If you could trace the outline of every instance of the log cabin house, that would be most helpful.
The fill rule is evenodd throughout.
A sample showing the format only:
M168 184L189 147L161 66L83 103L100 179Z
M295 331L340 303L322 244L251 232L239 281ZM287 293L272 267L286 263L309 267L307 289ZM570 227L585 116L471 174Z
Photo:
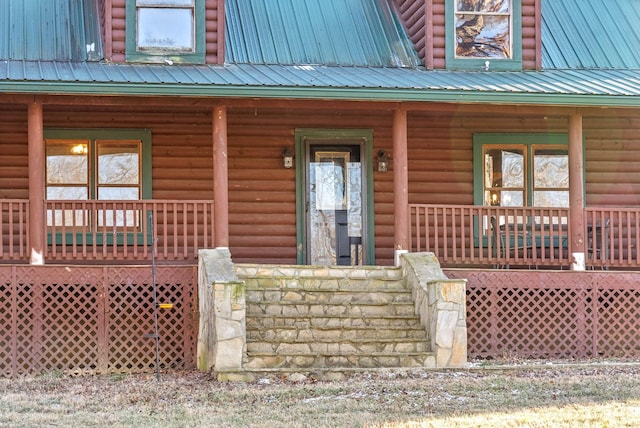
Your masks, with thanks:
M338 266L395 266L405 252L433 252L451 277L470 277L486 271L560 275L591 269L636 271L640 262L640 52L640 1L616 0L616 7L606 0L344 0L302 1L204 0L60 0L51 3L11 0L0 4L0 199L2 230L0 252L9 314L5 324L21 323L15 304L24 283L88 283L117 271L120 291L106 293L126 307L122 328L141 322L135 315L149 294L136 289L133 271L147 272L152 256L171 278L170 284L193 281L199 248L228 248L235 263ZM81 319L90 291L71 291L71 311L41 322L42 338L64 334L73 343L108 340L100 327L79 339L53 326ZM8 331L7 373L26 367L17 335ZM70 296L51 287L35 300L60 305ZM195 339L175 332L187 349ZM116 342L127 348L126 330ZM169 292L193 295L168 285Z

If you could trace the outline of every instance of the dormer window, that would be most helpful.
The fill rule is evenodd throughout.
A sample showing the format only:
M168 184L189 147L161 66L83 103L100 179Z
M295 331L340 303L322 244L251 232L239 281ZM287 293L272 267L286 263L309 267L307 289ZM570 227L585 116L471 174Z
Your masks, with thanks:
M447 0L447 68L451 69L480 70L518 70L522 69L521 42L521 0Z
M127 61L142 62L154 62L171 64L175 62L200 63L204 62L205 15L204 0L127 0Z

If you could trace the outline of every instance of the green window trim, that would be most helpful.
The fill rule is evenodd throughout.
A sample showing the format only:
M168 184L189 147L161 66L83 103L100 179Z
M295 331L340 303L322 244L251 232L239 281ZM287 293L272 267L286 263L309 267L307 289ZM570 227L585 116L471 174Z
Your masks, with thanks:
M521 0L512 0L511 24L512 54L512 58L508 59L504 58L457 58L455 54L455 34L456 30L455 23L455 9L457 0L446 0L445 7L445 38L446 68L450 70L505 71L518 71L522 70L522 15Z
M556 146L566 146L568 151L568 134L552 133L478 133L473 135L473 173L474 205L484 205L484 170L483 147L486 145L502 145L509 146L518 145L527 147L527 159L533 159L532 154L532 150L533 146L553 145ZM524 206L533 206L532 202L533 196L532 172L531 168L527 168L527 177L525 177L527 199Z
M137 33L138 29L136 0L127 0L126 5L126 62L132 62L155 63L181 63L204 64L206 55L206 9L205 0L195 0L194 11L194 52L176 52L162 49L145 51L139 51L137 48Z
M148 200L152 198L152 144L151 129L69 129L57 128L55 129L44 129L43 136L45 140L67 139L72 140L87 140L94 144L96 140L141 140L141 200ZM47 227L47 241L50 246L54 242L59 245L64 242L68 245L75 243L80 245L84 243L88 245L93 244L93 232L84 233L74 230L64 233L59 232L53 233ZM125 242L131 246L136 239L138 244L149 243L151 238L149 224L147 224L147 235L146 240L142 231L120 232L107 235L107 243L111 246L114 242L120 245ZM96 200L95 194L96 184L92 178L90 185L90 191L89 200ZM101 233L96 233L95 238L99 246L103 243L103 237ZM141 220L149 222L145 212L145 218Z

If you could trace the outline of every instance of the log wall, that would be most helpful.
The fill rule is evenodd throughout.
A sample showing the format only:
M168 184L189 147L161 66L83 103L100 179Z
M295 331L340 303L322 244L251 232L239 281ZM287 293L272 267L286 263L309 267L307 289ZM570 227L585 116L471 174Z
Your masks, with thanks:
M310 109L306 103L304 108L228 108L229 160L230 245L235 262L296 263L295 170L282 168L282 151L284 147L294 148L295 128L369 128L374 130L374 153L383 148L393 158L391 133L392 112L387 110ZM92 128L147 128L151 130L153 143L153 199L213 199L212 121L210 107L143 106L60 106L44 105L45 127ZM473 170L472 137L479 132L568 132L567 116L514 114L410 111L408 115L409 179L409 202L417 204L473 204ZM584 121L587 206L640 206L640 114L621 117L605 112L600 117L585 117ZM0 198L28 199L27 108L23 105L0 104ZM393 264L393 173L374 173L375 243L377 264Z

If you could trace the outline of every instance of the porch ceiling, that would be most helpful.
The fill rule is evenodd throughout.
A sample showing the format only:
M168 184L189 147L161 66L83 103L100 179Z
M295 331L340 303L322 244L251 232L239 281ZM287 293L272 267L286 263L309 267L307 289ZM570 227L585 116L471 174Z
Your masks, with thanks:
M422 69L320 66L313 65L297 66L236 64L218 65L168 65L24 61L0 61L0 92L38 94L180 96L213 97L316 99L386 101L463 102L500 104L504 103L538 105L599 106L640 107L640 70L559 70L508 72L462 71L430 71Z

